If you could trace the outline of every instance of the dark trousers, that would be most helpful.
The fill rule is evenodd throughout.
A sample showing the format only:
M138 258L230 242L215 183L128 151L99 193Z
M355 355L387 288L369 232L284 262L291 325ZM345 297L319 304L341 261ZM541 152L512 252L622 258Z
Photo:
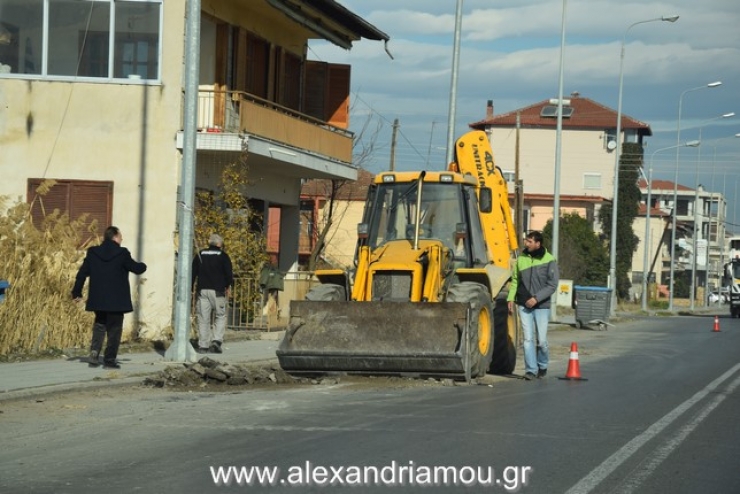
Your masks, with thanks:
M124 313L120 312L113 312L95 311L95 318L93 328L91 347L91 353L93 352L98 356L102 349L104 341L107 335L107 342L104 355L104 363L115 363L121 339Z

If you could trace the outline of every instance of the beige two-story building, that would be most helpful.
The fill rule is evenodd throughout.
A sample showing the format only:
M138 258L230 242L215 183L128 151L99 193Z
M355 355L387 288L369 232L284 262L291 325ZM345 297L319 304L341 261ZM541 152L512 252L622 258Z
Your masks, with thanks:
M121 228L133 256L149 264L145 282L135 288L138 303L133 322L144 336L155 337L171 323L183 146L184 71L193 69L185 50L187 2L157 0L52 2L45 0L0 0L0 167L3 171L0 194L33 201L38 183L48 178L58 181L44 200L74 216L86 212L102 226L114 224ZM199 86L196 151L196 188L214 189L223 167L247 152L251 185L244 193L269 222L269 209L280 209L280 268L288 271L298 258L301 181L309 178L356 179L357 170L352 166L352 134L348 131L350 66L307 60L308 44L313 40L326 40L349 50L360 38L387 42L387 35L338 3L330 0L201 0ZM33 209L36 220L42 211Z
M487 131L489 135L496 163L512 181L517 177L522 181L524 204L524 230L542 229L553 216L553 206L555 177L557 110L557 100L543 100L535 104L499 115L494 114L492 101L488 103L486 119L470 124L471 128ZM588 219L593 225L596 232L600 231L598 215L602 203L613 196L617 112L592 100L574 93L564 102L562 119L560 185L559 191L561 214L575 212ZM622 142L640 144L653 133L648 125L623 114L622 119Z

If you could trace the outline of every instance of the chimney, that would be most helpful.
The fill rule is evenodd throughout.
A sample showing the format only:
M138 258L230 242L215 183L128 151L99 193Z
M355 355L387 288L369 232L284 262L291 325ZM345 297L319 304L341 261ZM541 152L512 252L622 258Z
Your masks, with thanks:
M493 113L494 109L492 100L487 100L486 113L486 120L489 120L493 118Z

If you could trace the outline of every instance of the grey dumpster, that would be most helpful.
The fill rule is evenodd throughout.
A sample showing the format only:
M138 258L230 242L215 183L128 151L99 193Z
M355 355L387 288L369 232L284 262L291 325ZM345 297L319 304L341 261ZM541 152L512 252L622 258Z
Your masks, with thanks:
M611 297L612 289L604 287L582 286L574 286L574 300L576 325L579 329L591 325L597 325L600 330L608 329L607 328L610 311Z

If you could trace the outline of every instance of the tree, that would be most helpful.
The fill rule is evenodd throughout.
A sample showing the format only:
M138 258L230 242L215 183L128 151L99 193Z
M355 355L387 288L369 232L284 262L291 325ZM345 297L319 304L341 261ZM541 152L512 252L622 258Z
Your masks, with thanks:
M328 203L321 218L316 220L317 231L316 240L309 258L307 269L312 273L317 267L320 259L335 230L331 228L336 223L335 219L341 219L348 209L351 192L351 182L346 180L323 180L322 183ZM353 138L353 164L360 170L373 156L378 136L383 126L382 120L376 120L374 127L370 127L374 120L371 113L364 123L361 129ZM347 199L343 207L338 207L337 202Z
M316 268L320 257L324 251L327 241L327 236L331 230L333 224L335 209L335 205L340 192L347 182L346 180L325 180L323 185L325 185L328 199L328 203L325 216L323 216L316 240L312 248L307 268L309 272L313 272ZM345 205L344 211L347 210Z
M224 249L232 260L234 276L259 280L261 270L268 257L266 251L266 239L261 227L263 215L254 209L244 194L244 189L249 184L246 148L240 155L238 160L225 166L222 172L218 188L214 191L199 191L196 195L196 206L194 218L194 247L196 252L208 244L209 236L213 233L219 234L224 240ZM234 302L243 307L252 308L261 295L257 290L236 290Z
M574 284L588 286L606 286L609 266L609 258L607 249L594 231L589 221L575 213L570 213L560 217L559 247L557 260L561 278L573 280ZM546 245L552 245L552 219L546 225L543 231L543 235Z
M642 166L644 152L642 146L636 143L624 143L619 166L619 177L616 246L616 271L617 281L616 286L618 299L628 299L631 286L629 278L633 257L639 242L638 236L634 235L633 222L638 213L641 195L638 185L639 171ZM611 239L612 211L612 203L605 203L602 207L600 216L602 229L606 237Z

